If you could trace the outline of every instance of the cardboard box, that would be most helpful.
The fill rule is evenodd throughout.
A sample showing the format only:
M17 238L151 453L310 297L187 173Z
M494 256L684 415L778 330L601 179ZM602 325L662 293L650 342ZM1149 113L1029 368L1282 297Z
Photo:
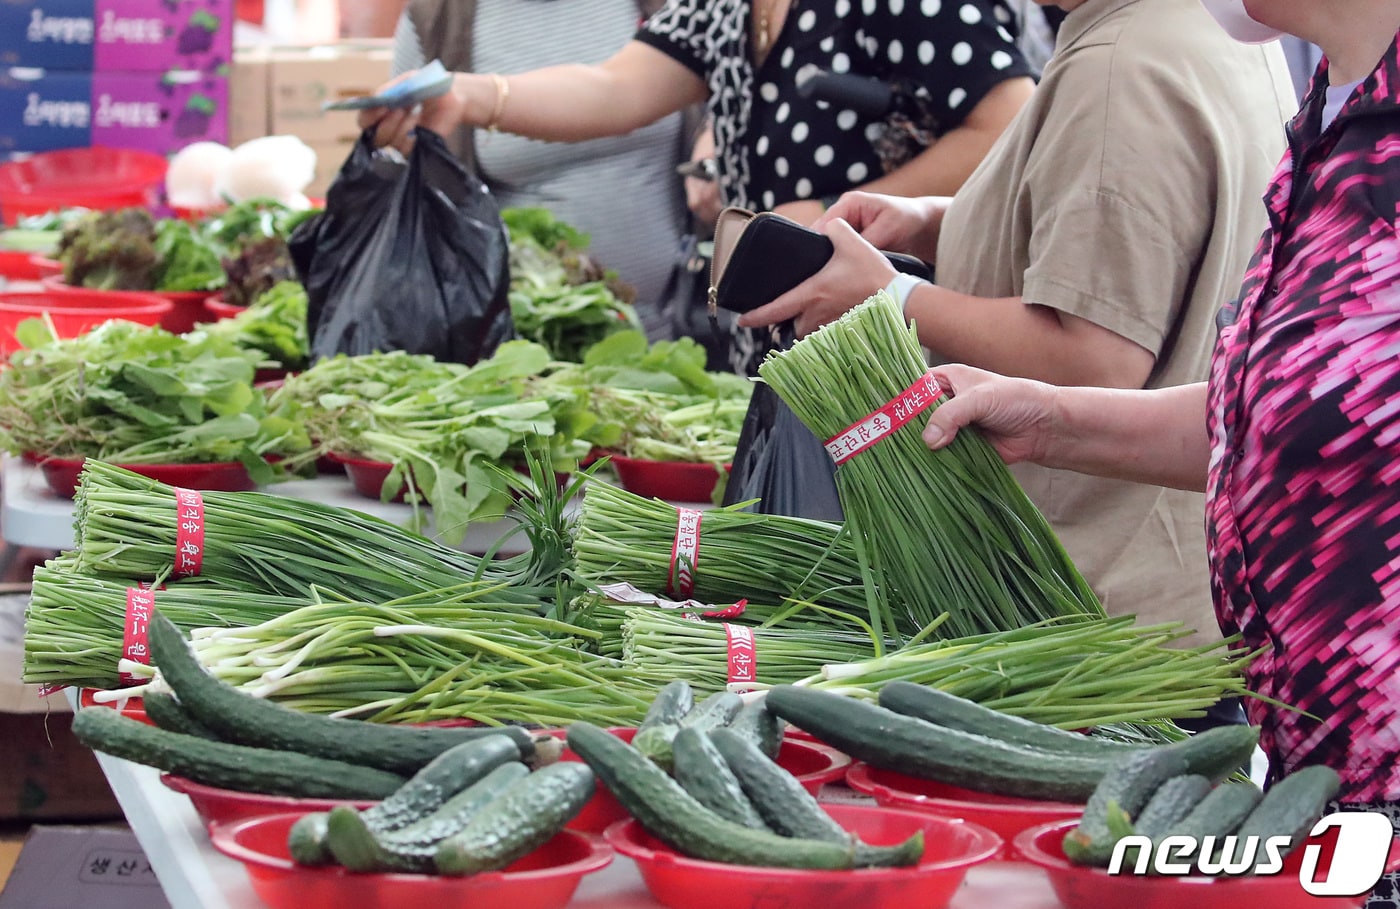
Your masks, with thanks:
M173 69L211 71L228 64L233 45L233 0L186 0L172 4L163 0L0 0L0 65L79 71L163 71Z
M6 769L0 776L0 819L43 820L61 819L68 820L121 817L121 812L92 751L81 744L71 732L72 715L55 704L55 712L48 714L0 714L0 766Z
M323 102L372 93L391 77L392 51L381 43L368 45L332 45L308 48L278 48L270 51L268 135L293 135L314 146L355 140L360 134L355 112L343 111L326 112L321 109Z
M228 76L218 72L100 72L90 73L13 68L0 74L0 154L22 150L32 152L98 145L143 150L168 155L195 141L228 141Z
M304 191L306 195L314 199L324 199L327 191L354 147L358 137L352 140L330 143L315 143L309 145L317 155L316 176L312 184Z
M270 53L265 47L236 49L230 70L229 87L229 125L228 145L236 146L251 139L268 135L269 126L271 60Z
M148 860L132 832L126 828L101 827L36 826L29 831L15 866L0 895L0 909L91 909L168 909L169 905Z

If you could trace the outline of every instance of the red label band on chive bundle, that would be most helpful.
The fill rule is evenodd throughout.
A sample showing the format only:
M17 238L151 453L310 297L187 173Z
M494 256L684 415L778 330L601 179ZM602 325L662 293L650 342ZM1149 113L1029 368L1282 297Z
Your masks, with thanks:
M126 591L127 606L122 649L122 658L136 663L149 664L148 632L151 615L154 608L156 592L152 589L141 587L129 587ZM125 686L141 684L146 681L122 669L119 674L121 684Z
M684 597L689 597L694 589L694 573L698 560L702 511L677 507L677 527L670 561L667 592Z
M173 573L175 577L192 577L201 573L204 546L205 512L201 493L191 489L175 488L177 533Z
M926 373L883 407L826 441L825 448L838 466L866 450L904 426L936 403L943 393L932 373Z
M728 648L728 682L742 684L756 682L756 648L754 634L751 628L724 623Z

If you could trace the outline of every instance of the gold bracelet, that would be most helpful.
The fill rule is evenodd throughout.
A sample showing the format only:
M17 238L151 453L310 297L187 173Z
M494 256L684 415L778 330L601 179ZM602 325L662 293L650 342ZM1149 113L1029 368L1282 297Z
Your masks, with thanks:
M496 131L504 111L509 94L509 85L505 77L496 73L490 74L495 90L495 100L491 117L485 127L492 132Z

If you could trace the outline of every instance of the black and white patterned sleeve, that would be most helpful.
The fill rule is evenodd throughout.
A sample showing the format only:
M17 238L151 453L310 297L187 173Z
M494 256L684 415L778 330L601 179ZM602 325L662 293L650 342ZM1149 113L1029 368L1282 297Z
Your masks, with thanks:
M709 46L706 35L710 18L711 0L670 0L642 24L634 38L661 51L690 69L703 79L706 77Z
M1036 75L1017 47L1015 16L1000 0L835 0L835 8L858 7L863 14L864 48L875 68L886 70L891 78L903 78L925 86L931 97L931 109L938 122L940 133L956 128L989 91L1005 80Z

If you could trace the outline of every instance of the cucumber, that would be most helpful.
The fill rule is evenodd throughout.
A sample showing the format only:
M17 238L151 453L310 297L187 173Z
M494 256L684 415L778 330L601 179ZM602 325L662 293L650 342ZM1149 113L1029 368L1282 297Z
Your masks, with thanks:
M1168 780L1186 774L1186 761L1181 755L1166 748L1156 748L1138 751L1122 756L1115 766L1104 775L1102 781L1090 797L1078 826L1064 836L1063 849L1067 858L1078 864L1106 865L1111 857L1114 845L1128 823L1137 816L1158 788Z
M763 699L758 699L745 704L730 722L727 727L752 742L770 759L777 759L783 739L785 723L767 708Z
M392 832L376 831L367 821L365 813L338 807L326 817L325 847L330 856L350 870L360 872L427 872L433 869L433 859L440 842L460 831L476 813L503 794L509 786L529 775L529 770L519 761L498 766L476 782L453 796L436 811L411 825Z
M740 783L707 734L691 728L678 731L673 743L673 776L683 789L703 805L728 820L751 829L766 831L770 829L744 791Z
M1260 731L1257 727L1241 724L1214 727L1195 734L1185 740L1156 748L1179 754L1185 760L1189 772L1205 776L1213 783L1217 783L1229 777L1250 760L1258 744Z
M1263 838L1288 835L1291 841L1281 854L1286 855L1308 836L1311 829L1326 811L1328 804L1340 790L1340 777L1332 768L1320 765L1302 767L1270 787L1259 803L1240 825L1236 833L1242 843L1251 835ZM1266 855L1261 854L1256 857L1255 866L1266 861Z
M328 842L328 812L313 812L298 819L291 828L288 835L288 852L293 861L304 866L320 866L334 863L335 859Z
M689 727L704 732L726 725L744 705L741 697L727 691L716 693L708 697L678 720L671 722L661 722L638 730L632 745L659 765L669 771L673 766L673 740L680 729Z
M856 867L903 867L917 864L923 855L924 847L922 835L911 837L899 845L873 846L863 842L839 825L795 778L765 755L752 743L728 729L716 729L710 733L711 739L768 825L782 835L841 843L854 842Z
M220 741L219 736L188 713L171 694L160 692L153 692L143 695L142 702L145 713L158 727L170 731L197 737L212 741Z
M512 784L506 791L475 814L462 830L440 843L434 855L434 866L440 874L463 875L501 869L532 852L558 834L582 809L596 792L595 776L587 765L576 762L560 762L532 773Z
M641 753L605 731L586 722L575 722L568 728L568 743L647 832L686 856L740 865L833 870L848 869L854 866L854 847L827 842L784 838L776 834L747 828L724 819L701 804Z
M783 685L770 689L765 697L770 711L864 763L973 790L1005 795L1082 803L1094 792L1110 762L1101 756L1054 754L940 726L858 700L816 690Z
M1133 820L1133 833L1159 839L1164 832L1190 814L1212 789L1209 779L1197 774L1186 774L1169 779L1156 790L1141 811Z
M373 768L292 752L283 752L203 739L161 729L125 717L106 707L81 708L73 718L72 731L88 748L180 775L200 783L240 791L308 798L378 799L387 797L406 782L401 776Z
M694 694L689 682L683 679L675 679L663 686L653 700L638 728L639 732L654 726L666 724L676 724L694 708Z
M1150 747L1098 739L1009 715L935 688L902 681L891 681L880 690L878 700L880 706L948 728L999 739L1024 747L1035 747L1051 752L1097 755Z
M413 774L443 752L466 741L493 735L509 735L517 744L523 757L530 758L534 745L530 734L517 727L444 728L392 726L309 714L246 695L205 673L177 627L157 611L149 624L149 640L152 656L164 680L174 691L182 706L197 720L229 742L321 757L403 774Z
M1213 837L1217 845L1226 837L1234 834L1263 797L1258 786L1251 782L1227 782L1217 786L1204 796L1187 815L1153 837L1158 842L1172 836L1189 836L1199 843L1206 837ZM1197 854L1196 849L1178 854L1181 861L1194 861Z
M434 759L395 792L376 805L364 811L362 816L366 825L374 832L390 832L409 825L435 811L457 793L470 786L501 765L520 760L519 748L512 739L504 735L490 735L452 747Z

